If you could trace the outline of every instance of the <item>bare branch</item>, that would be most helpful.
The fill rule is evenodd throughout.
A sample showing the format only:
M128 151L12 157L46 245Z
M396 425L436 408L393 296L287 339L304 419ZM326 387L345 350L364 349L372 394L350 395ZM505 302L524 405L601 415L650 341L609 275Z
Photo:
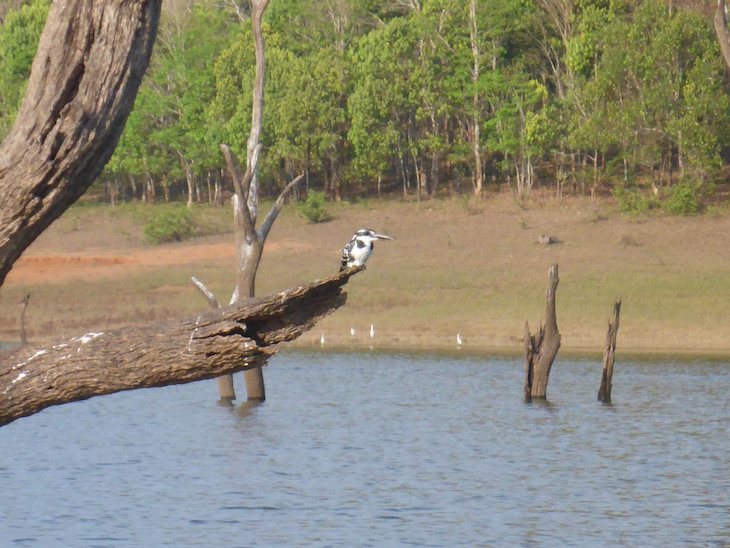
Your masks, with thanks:
M237 200L231 202L234 209L234 218L241 226L246 234L254 234L254 224L251 218L249 209L245 207L247 194L247 187L242 182L234 160L228 146L222 143L220 147L224 155L228 169L233 181L236 196Z
M214 294L199 280L194 276L190 278L199 290L204 296L208 302L211 308L216 309L220 308L220 304Z
M305 175L301 174L288 184L280 194L276 201L267 215L258 233L258 237L262 240L266 239L271 228L283 206L285 198L304 177Z
M241 197L243 197L243 192L240 174L239 173L231 154L228 145L224 144L220 144L220 148L223 153L227 166L228 170L233 182L235 192Z

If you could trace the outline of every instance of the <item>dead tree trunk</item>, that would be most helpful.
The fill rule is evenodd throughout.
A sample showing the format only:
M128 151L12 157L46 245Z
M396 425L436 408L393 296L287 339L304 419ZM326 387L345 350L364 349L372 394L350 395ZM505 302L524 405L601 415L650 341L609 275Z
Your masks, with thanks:
M253 198L251 193L255 191L255 183L252 184L252 175L249 167L242 180L240 176L234 160L227 145L220 145L236 190L232 203L234 212L235 242L237 261L237 284L231 299L231 305L253 297L255 293L255 278L267 237L284 204L286 197L303 178L302 174L289 183L281 193L265 218L260 228L256 230L257 212L257 198ZM262 370L247 371L245 378L248 400L265 401L265 388ZM232 378L220 382L221 398L235 399Z
M535 399L546 399L546 392L551 368L560 346L561 338L557 324L555 299L557 286L559 282L558 271L558 265L554 264L550 269L548 275L546 316L545 323L535 335L530 335L529 324L525 323L524 337L526 370L525 375L525 400L529 402Z
M615 355L617 334L619 326L619 319L621 304L620 299L615 302L613 313L613 320L609 321L606 344L606 348L604 352L602 376L601 382L598 393L598 400L609 404L611 400L612 377L614 366Z
M714 26L725 64L726 69L730 71L730 38L728 34L726 8L724 0L718 0L717 7L714 17Z
M361 267L349 268L329 278L259 299L253 299L239 306L224 308L182 321L170 321L109 332L90 333L55 344L41 347L24 347L0 356L0 426L52 406L120 391L186 383L262 366L274 351L270 346L296 338L322 318L344 304L347 296L341 288Z
M25 95L14 126L0 147L0 285L21 253L58 217L85 192L101 171L115 149L148 63L160 15L161 0L69 0L53 2L38 48Z
M266 67L262 19L270 0L252 0L251 16L255 56L255 73L252 102L252 121L247 146L247 160L246 171L243 178L239 177L227 146L221 145L232 177L237 198L233 203L234 208L236 249L238 262L238 281L231 303L255 296L255 278L266 238L270 227L256 231L258 200L257 173L258 161L261 150L260 138L262 130L264 103L264 90ZM244 373L248 400L265 401L265 387L262 369L258 368ZM232 378L219 382L219 388L229 387L230 391L225 394L221 390L221 397L235 397ZM267 217L265 226L270 218L272 224L280 210L274 206ZM287 187L280 197L283 206L283 197L291 188Z

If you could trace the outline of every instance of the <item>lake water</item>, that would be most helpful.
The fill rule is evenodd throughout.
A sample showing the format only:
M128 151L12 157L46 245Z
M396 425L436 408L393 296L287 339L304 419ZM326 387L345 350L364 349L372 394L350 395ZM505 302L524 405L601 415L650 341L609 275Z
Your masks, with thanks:
M285 351L272 359L266 373L269 400L259 405L219 405L215 381L122 393L49 409L0 428L0 546L461 546L730 546L730 363L718 361L617 362L611 406L595 401L600 378L600 361L557 359L551 374L547 404L525 404L522 399L523 364L520 358L491 358L454 354L316 353Z

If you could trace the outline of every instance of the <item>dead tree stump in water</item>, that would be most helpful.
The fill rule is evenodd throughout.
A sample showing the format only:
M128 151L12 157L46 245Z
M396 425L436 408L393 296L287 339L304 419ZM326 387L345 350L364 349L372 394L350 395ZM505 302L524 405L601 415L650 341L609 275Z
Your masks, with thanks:
M613 313L613 321L609 321L607 335L606 348L604 352L602 376L601 382L598 393L598 400L609 404L611 400L612 378L614 364L617 334L619 326L619 319L621 304L621 298L615 302Z
M530 401L534 399L546 399L546 391L551 368L560 346L561 339L556 320L556 307L555 302L556 290L559 280L557 263L550 268L548 275L546 316L545 323L535 335L531 335L528 322L525 323L524 341L525 349L525 401Z

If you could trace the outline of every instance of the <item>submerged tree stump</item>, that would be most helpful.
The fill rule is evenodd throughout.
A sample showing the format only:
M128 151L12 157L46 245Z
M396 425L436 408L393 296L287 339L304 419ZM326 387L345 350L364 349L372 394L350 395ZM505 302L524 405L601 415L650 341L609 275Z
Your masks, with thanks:
M602 376L601 382L598 393L598 400L606 403L610 403L611 399L612 379L614 364L617 334L619 326L619 318L621 305L621 301L619 298L615 303L613 313L613 320L609 321L606 344L606 348L604 352Z
M184 320L173 320L108 332L90 333L61 342L40 347L24 347L0 355L0 426L52 406L125 390L180 384L219 376L262 366L274 351L270 346L294 339L315 325L319 320L344 304L347 298L341 287L364 267L352 267L329 278L261 298L251 299L237 306L223 308Z
M548 276L546 318L544 323L535 335L531 335L528 322L525 323L524 339L525 353L525 401L531 401L535 399L546 399L547 385L551 368L561 343L561 337L557 326L555 298L557 285L559 281L557 264L550 266Z

